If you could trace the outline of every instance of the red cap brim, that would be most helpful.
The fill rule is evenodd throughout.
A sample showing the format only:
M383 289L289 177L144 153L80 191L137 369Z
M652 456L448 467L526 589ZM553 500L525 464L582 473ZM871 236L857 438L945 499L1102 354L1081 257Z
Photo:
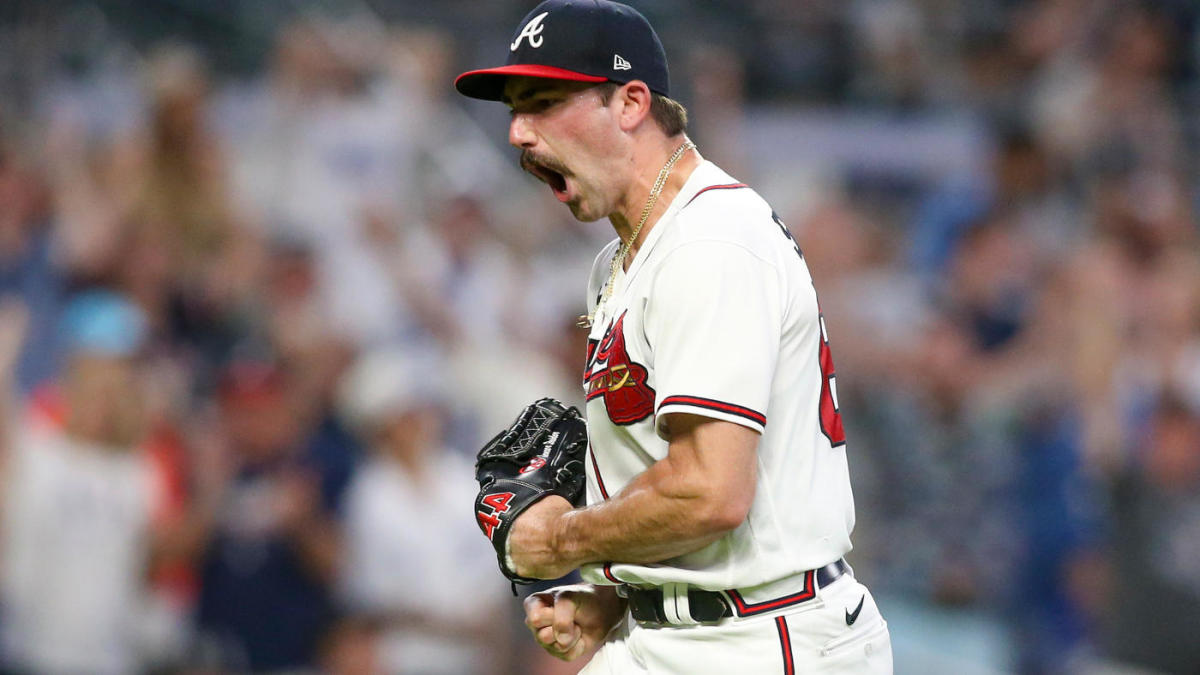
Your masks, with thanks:
M501 101L506 79L511 76L523 76L596 83L605 82L608 78L600 76L595 76L555 67L531 64L520 64L465 72L455 79L455 88L462 94L469 97L486 100Z

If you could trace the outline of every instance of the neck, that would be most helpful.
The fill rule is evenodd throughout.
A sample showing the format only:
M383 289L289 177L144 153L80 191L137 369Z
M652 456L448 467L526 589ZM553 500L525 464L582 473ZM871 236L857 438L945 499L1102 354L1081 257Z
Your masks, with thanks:
M681 135L653 145L652 150L632 160L637 167L623 203L618 210L609 216L610 221L622 242L628 242L641 218L644 207L650 197L653 186L661 170L678 148L689 139ZM683 153L674 165L654 206L630 247L630 251L625 260L626 267L656 223L702 160L697 149L690 149Z

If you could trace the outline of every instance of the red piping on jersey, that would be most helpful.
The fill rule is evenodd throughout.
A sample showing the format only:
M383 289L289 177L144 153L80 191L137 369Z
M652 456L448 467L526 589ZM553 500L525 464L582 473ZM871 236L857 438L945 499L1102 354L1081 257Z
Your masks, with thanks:
M589 453L592 463L598 487L602 496L605 500L609 499L609 495L606 489L598 467L594 452L589 443Z
M795 671L790 636L785 616L778 616L775 621L779 635L784 665L784 671L785 675L794 675Z
M684 206L685 207L689 205L693 201L702 194L710 190L723 189L736 189L749 187L748 185L743 183L733 183L731 184L713 185L705 187L696 193Z
M603 483L593 449L589 443L588 450L592 463L597 483L602 496L606 500L610 498ZM602 571L605 577L614 583L623 583L619 579L614 576L611 570L611 563L605 562L602 567Z
M739 617L752 616L791 606L815 598L814 570L810 570L805 573L804 586L803 590L794 594L758 603L747 603L737 590L731 590L725 591L733 602L735 610Z
M611 570L611 563L605 562L602 568L603 573L607 579L615 583L622 583L621 580L615 577Z
M765 427L767 421L765 415L747 407L737 405L712 399L692 396L675 395L666 397L660 406L659 410L669 405L685 405L715 410L743 417Z

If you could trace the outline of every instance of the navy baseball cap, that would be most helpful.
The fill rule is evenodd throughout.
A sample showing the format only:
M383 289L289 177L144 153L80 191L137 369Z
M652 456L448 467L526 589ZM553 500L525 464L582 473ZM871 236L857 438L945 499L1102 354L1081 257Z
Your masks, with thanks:
M455 79L455 87L462 95L485 100L501 100L506 79L510 76L525 76L598 83L609 81L621 83L642 79L654 93L669 96L669 75L665 52L657 35L646 19L632 7L608 0L546 0L533 9L521 22L510 44L510 51L505 66L465 72Z

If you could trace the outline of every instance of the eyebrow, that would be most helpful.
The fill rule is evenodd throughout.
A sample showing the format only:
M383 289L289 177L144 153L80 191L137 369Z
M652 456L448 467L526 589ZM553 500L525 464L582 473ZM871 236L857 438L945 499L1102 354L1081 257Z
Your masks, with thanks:
M517 94L515 101L506 94L502 94L501 100L504 104L512 106L515 103L523 101L545 91L553 91L557 85L549 84L541 84L533 85Z

